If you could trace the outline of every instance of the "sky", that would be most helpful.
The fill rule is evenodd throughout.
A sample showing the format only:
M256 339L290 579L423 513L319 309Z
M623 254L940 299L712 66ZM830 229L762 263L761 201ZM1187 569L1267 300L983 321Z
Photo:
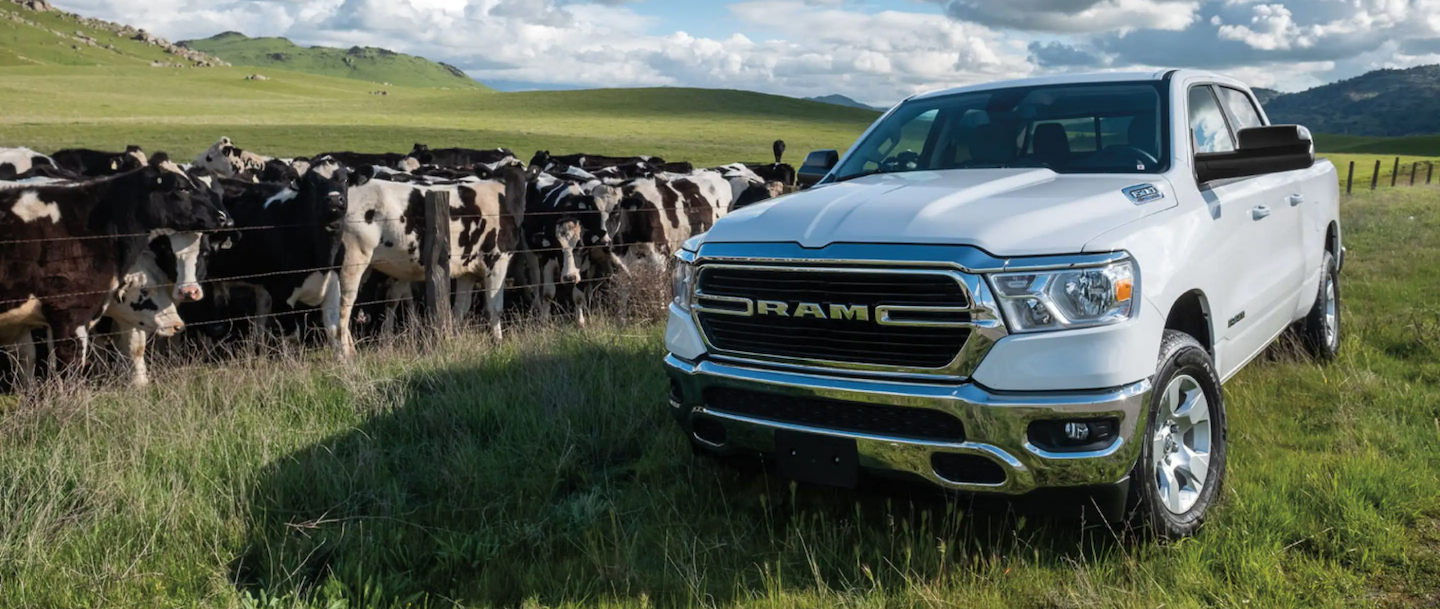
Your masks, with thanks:
M141 27L172 40L207 37L230 29L252 36L284 36L302 45L377 46L453 64L479 80L507 89L672 86L743 89L801 97L839 93L876 106L890 104L916 93L966 84L1066 72L1190 67L1216 70L1258 86L1297 91L1377 69L1440 63L1440 0L479 0L51 0L65 10Z

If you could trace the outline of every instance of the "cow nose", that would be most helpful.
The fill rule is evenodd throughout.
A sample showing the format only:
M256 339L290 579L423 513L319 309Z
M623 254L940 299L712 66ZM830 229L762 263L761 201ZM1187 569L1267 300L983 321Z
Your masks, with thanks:
M177 299L181 302L196 302L203 298L203 290L199 285L193 284L182 286L177 287Z
M580 274L577 272L567 274L562 278L565 284L575 284L579 283L580 279Z

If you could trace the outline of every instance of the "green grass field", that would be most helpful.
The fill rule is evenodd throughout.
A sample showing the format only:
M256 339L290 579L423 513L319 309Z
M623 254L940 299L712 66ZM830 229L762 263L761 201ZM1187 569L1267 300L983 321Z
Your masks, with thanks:
M707 165L772 159L771 142L784 138L791 150L787 160L798 165L807 150L845 147L876 117L873 112L756 93L686 89L641 89L519 93L473 90L391 87L387 96L372 96L373 83L269 70L270 81L244 81L250 69L201 69L16 67L0 69L0 146L26 145L45 152L64 147L120 148L131 143L189 160L223 135L233 138L241 147L270 155L307 155L336 150L409 152L413 143L480 148L507 146L527 159L533 151L648 154Z
M1411 607L1440 603L1440 316L1440 193L1396 189L1346 200L1343 356L1325 368L1278 348L1242 372L1226 388L1232 443L1225 496L1200 537L1166 545L1094 524L1013 512L1004 504L895 493L876 495L803 487L692 457L666 412L660 327L603 323L588 328L514 331L499 347L472 333L432 350L368 347L351 366L317 353L181 368L153 365L157 385L144 391L90 388L0 404L0 597L5 607L711 607L1203 607Z

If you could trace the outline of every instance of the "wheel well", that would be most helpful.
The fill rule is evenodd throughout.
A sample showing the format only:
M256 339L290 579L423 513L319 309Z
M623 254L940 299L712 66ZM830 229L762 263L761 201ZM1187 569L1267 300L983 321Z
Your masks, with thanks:
M1213 345L1212 324L1207 301L1201 291L1195 290L1182 295L1173 305L1166 321L1165 329L1183 332L1191 336L1213 354Z
M1337 224L1332 222L1328 227L1325 242L1326 251L1330 253L1334 256L1339 256L1340 246L1338 228Z

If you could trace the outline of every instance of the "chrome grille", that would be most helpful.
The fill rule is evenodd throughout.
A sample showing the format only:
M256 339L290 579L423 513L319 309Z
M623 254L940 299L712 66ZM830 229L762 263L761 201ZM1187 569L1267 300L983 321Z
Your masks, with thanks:
M963 353L976 327L991 327L997 323L987 309L974 307L974 289L963 274L949 270L828 267L801 268L757 265L703 264L698 271L695 317L707 341L716 354L817 367L902 373L959 376L956 371L966 363ZM805 316L764 314L756 305L766 301L796 307L808 302L824 315ZM834 315L836 305L853 308L864 307L866 317Z

